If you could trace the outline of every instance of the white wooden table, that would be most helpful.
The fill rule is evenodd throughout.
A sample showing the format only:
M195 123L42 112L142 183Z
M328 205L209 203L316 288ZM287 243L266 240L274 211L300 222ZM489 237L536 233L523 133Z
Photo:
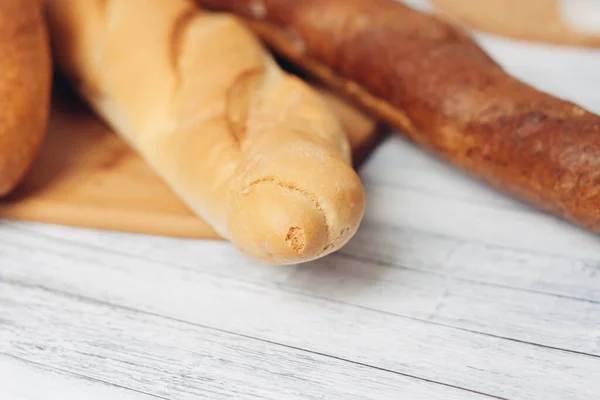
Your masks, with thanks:
M0 222L0 400L51 399L409 399L600 399L600 238L515 201L464 176L394 136L377 151L361 171L368 194L368 209L363 226L353 241L339 253L314 263L295 267L272 267L250 263L235 253L228 244L100 232L26 223ZM568 98L600 114L600 53L513 45L506 41L482 37L482 43L512 72L543 89Z

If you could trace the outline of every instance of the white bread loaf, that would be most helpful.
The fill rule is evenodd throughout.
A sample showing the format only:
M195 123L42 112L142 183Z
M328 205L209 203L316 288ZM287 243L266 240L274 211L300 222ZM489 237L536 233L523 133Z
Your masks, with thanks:
M340 248L353 236L363 216L364 196L362 185L351 165L349 145L339 123L320 96L301 80L282 71L259 41L234 16L202 12L189 0L48 0L48 14L55 57L59 67L98 114L124 138L187 205L248 257L264 262L279 264L298 263L316 259Z

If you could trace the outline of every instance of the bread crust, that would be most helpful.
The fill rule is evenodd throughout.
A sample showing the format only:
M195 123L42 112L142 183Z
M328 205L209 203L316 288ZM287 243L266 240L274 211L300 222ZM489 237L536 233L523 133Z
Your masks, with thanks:
M42 1L34 0L25 2L12 0L0 0L0 197L10 193L21 180L35 158L46 132L50 105L52 70L48 36L42 10Z
M505 192L592 230L600 233L600 117L575 104L539 91L509 75L480 48L465 32L435 17L418 12L393 0L327 0L263 0L196 0L207 8L231 11L246 17L248 23L274 50L314 75L326 84L353 98L356 102L393 125L409 138L458 167Z
M356 233L364 212L364 192L360 180L351 165L350 147L341 125L322 97L305 82L283 71L256 37L236 18L230 15L200 12L191 0L49 0L48 12L57 63L79 92L104 120L118 132L189 207L212 226L219 235L232 241L242 253L253 259L274 264L288 264L310 261L336 251Z

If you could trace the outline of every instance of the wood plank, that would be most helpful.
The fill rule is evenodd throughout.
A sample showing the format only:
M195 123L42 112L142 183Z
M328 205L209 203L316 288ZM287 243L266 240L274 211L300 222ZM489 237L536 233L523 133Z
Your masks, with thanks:
M469 177L463 173L431 155L418 149L415 145L409 143L398 136L387 138L385 145L378 147L376 157L372 157L361 169L361 178L372 184L378 184L396 187L400 189L410 189L426 193L430 193L444 199L453 200L460 200L477 204L485 204L492 207L512 209L537 213L538 211L527 205L513 198L501 194L482 183ZM380 171L386 171L385 175Z
M3 399L12 400L37 400L48 399L49 394L63 400L104 400L108 399L131 400L148 400L157 399L158 397L145 394L129 389L113 385L88 377L26 361L21 359L0 354L0 395Z
M600 302L557 296L553 294L478 281L462 270L462 260L472 260L471 268L484 276L495 277L494 272L510 268L535 281L536 276L527 275L527 265L521 261L521 257L542 269L546 266L544 258L538 260L532 255L515 256L511 251L504 249L481 254L473 244L460 247L444 245L444 241L416 233L406 233L400 243L405 244L399 250L391 243L384 242L385 247L396 249L395 253L409 260L408 267L379 261L377 243L396 233L379 226L362 230L351 244L340 253L314 263L291 269L234 262L219 262L218 269L211 263L199 263L209 249L200 243L156 240L137 241L132 238L97 239L83 232L66 232L57 240L28 231L16 231L9 237L0 235L3 244L17 243L40 251L69 253L74 257L89 259L89 250L72 250L62 242L73 239L75 243L81 243L81 238L87 237L86 246L91 246L92 251L104 250L156 262L193 269L210 275L221 276L290 291L298 291L308 295L453 327L556 348L599 356L598 329L600 325ZM554 280L566 275L568 264L549 257L554 263ZM226 245L210 249L214 260L226 260L230 250ZM421 262L436 248L438 258L429 256L430 266ZM98 256L98 262L114 263L112 256ZM353 295L358 289L367 286L360 296ZM582 282L587 275L579 274ZM477 269L477 263L485 268Z
M600 302L600 259L572 256L559 256L528 250L515 249L440 235L413 229L376 224L365 224L351 245L343 249L344 254L399 268L404 268L454 277L479 283L517 289L524 291L537 292L591 302Z
M502 397L530 399L593 399L600 390L600 358L570 353L463 330L317 298L256 283L242 281L243 276L230 278L207 274L198 267L186 268L114 253L73 243L52 241L55 251L48 250L49 246L27 246L19 239L11 243L4 234L0 255L3 261L0 277L5 281L46 288L171 318L329 356L382 369ZM228 246L223 243L194 262L216 268L215 275L223 264L241 262L232 256L225 257L215 249ZM345 294L345 298L379 296L376 282L364 280L360 286ZM392 298L385 292L382 298L392 302L402 302L403 287L399 287ZM294 269L282 269L293 278ZM255 264L243 263L251 272ZM202 245L202 242L188 241L189 245Z
M371 207L365 216L365 221L375 223L445 235L456 239L521 250L531 250L550 255L596 259L600 259L600 236L582 229L550 215L539 213L524 212L503 208L493 208L486 205L455 201L412 190L374 184L363 180L366 191L366 204L377 203L378 207Z
M488 397L461 390L316 354L182 322L40 289L0 283L0 306L3 322L0 332L0 351L26 359L44 363L165 398L214 400L234 398L255 399L396 399L399 395L413 399L482 399ZM13 370L11 376L49 380L49 375L23 375L29 371ZM72 387L60 387L60 382L55 382L53 394L62 399ZM0 382L0 393L7 393Z

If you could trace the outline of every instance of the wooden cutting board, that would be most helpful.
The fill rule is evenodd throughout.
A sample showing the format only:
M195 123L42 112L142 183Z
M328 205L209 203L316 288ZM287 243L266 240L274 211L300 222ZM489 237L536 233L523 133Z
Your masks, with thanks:
M40 153L30 171L21 184L9 197L0 201L0 219L26 220L81 227L188 238L219 239L218 235L202 220L193 214L128 146L75 97L60 81L55 87L53 107L47 136ZM319 89L339 116L349 136L355 156L355 162L360 162L364 158L380 136L380 130L377 123L345 102L323 90Z

